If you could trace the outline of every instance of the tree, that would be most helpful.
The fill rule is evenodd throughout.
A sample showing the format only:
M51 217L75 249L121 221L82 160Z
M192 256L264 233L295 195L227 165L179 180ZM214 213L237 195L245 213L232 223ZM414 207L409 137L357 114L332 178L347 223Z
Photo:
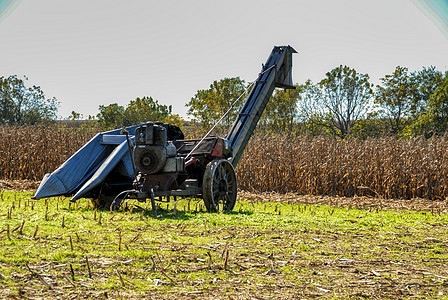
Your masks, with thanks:
M151 97L146 97L141 98L137 98L129 103L125 110L124 115L124 122L126 126L135 125L135 124L144 123L148 121L163 121L171 115L172 111L172 106L170 106L159 104L157 100L155 100Z
M419 114L425 111L428 107L428 103L427 103L431 96L436 90L439 86L444 80L444 74L433 66L429 67L430 68L423 67L423 69L415 72L411 73L411 78L415 88L416 92L415 96L415 100L417 104L416 114Z
M260 125L273 132L283 132L285 131L292 132L294 126L297 122L298 114L298 109L297 105L300 97L302 86L296 85L296 89L276 90L267 104L264 112L260 121Z
M423 134L427 137L430 137L435 134L437 135L446 133L448 130L448 73L446 73L442 82L435 88L433 93L429 97L427 101L427 106L428 108L425 112L421 113L415 123L410 128L410 133L415 134Z
M57 108L59 103L57 102L56 98L47 98L41 88L38 86L27 87L24 82L29 79L24 77L25 80L19 78L15 75L7 77L0 77L0 124L35 124L55 120L57 117Z
M159 121L169 123L177 126L182 125L183 121L181 117L175 114L172 114L172 107L170 106L159 104L157 100L155 100L151 97L145 97L135 99L130 101L126 108L115 103L105 106L103 105L99 106L99 112L97 115L99 125L105 130L140 124L150 121L154 122Z
M346 66L341 65L326 73L326 77L316 85L309 80L301 87L302 95L300 105L301 117L314 132L324 129L331 134L339 137L343 139L349 134L356 121L365 116L373 93L369 79L368 74L361 74Z
M125 110L123 106L118 105L117 102L106 106L102 105L99 106L99 112L97 116L99 124L104 130L123 127L123 118Z
M389 120L392 129L392 133L396 134L401 132L403 128L411 122L412 118L417 116L419 108L422 108L418 100L418 91L416 83L408 73L408 68L397 66L393 73L382 78L381 77L382 86L378 85L376 89L376 95L375 102L381 110L383 117Z
M435 133L443 133L447 131L448 127L448 76L445 76L445 78L441 84L435 89L434 93L432 93L428 102L431 112L433 125Z
M208 129L213 125L230 109L233 102L244 93L245 89L244 81L237 77L234 78L225 78L219 81L214 81L207 90L199 90L191 100L185 105L189 108L187 114L193 116L194 121L200 122L202 129ZM228 130L235 120L244 100L242 96L241 99L232 108L228 115L222 122L222 126Z
M440 95L443 89L444 81L447 77L448 73L444 74L432 66L428 68L425 67L421 70L411 73L411 77L413 84L414 97L412 100L415 104L415 108L411 117L409 117L408 125L403 130L402 134L406 136L415 135L423 135L429 137L434 134L446 132L446 124L443 120L444 108L445 105L443 99Z
M326 112L324 110L319 101L322 97L322 93L320 89L318 84L314 84L311 80L307 80L304 84L300 86L301 95L299 105L298 103L299 111L299 121L305 125L307 131L313 135L317 135L324 131L329 130L326 128L330 128L330 124L325 121Z
M165 118L164 121L166 123L177 126L178 127L182 130L183 129L184 121L182 117L180 115L176 114L171 114Z

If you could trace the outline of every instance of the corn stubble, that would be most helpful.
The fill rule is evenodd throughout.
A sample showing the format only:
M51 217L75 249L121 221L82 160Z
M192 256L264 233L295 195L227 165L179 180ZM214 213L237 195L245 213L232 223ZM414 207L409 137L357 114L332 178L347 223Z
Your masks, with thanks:
M378 197L411 199L417 197L431 199L445 199L448 191L448 141L446 137L442 137L425 140L420 138L400 139L390 137L361 140L342 140L325 137L311 137L307 136L291 137L284 135L268 135L256 134L251 139L237 168L238 183L240 188L244 190L262 192L292 192L302 194L347 196L362 195ZM37 181L41 180L44 174L53 171L95 135L96 131L92 129L23 126L19 127L0 126L0 180L13 180L24 179Z

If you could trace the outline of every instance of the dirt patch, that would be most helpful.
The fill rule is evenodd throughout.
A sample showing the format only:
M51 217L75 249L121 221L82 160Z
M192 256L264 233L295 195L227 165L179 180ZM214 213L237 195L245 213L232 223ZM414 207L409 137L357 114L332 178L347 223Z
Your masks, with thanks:
M279 202L293 204L301 203L306 204L328 205L335 207L349 207L369 210L373 209L384 210L382 209L421 211L429 211L440 214L441 213L445 214L448 213L448 200L440 201L415 198L410 200L398 199L391 199L375 198L363 196L345 197L329 196L300 195L293 193L288 193L284 194L276 193L253 193L245 191L239 191L239 196L250 201L259 202Z
M4 190L23 191L36 190L41 182L36 181L26 180L0 180L0 190Z

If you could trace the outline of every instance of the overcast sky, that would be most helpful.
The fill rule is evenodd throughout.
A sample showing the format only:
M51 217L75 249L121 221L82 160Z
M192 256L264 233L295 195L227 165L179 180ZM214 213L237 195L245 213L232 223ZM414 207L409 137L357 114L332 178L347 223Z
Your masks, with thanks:
M228 0L150 1L78 0L74 1L48 0L23 0L7 16L0 20L0 76L16 75L29 77L29 83L41 86L48 97L55 97L60 101L59 116L66 117L73 111L88 115L97 115L99 106L114 103L125 105L137 97L151 96L162 104L173 105L174 112L186 117L186 104L199 89L206 89L214 80L238 76L247 81L253 81L275 45L292 45L299 53L294 56L293 79L298 84L310 79L317 83L329 71L339 65L347 65L362 73L369 74L373 83L378 84L381 77L392 72L399 65L414 70L433 65L444 72L448 67L448 39L439 27L410 0L276 0Z

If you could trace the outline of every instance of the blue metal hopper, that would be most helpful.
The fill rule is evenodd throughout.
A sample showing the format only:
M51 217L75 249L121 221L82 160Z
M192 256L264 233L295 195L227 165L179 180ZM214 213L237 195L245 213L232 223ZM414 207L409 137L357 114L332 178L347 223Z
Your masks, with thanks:
M34 196L35 199L58 196L62 195L67 196L75 194L73 200L88 196L89 192L101 185L113 171L118 174L132 185L133 178L132 163L130 158L125 135L120 133L121 129L115 130L99 133L74 154L63 164L51 174L46 174L43 179ZM139 125L126 127L132 142L134 138L135 130Z

